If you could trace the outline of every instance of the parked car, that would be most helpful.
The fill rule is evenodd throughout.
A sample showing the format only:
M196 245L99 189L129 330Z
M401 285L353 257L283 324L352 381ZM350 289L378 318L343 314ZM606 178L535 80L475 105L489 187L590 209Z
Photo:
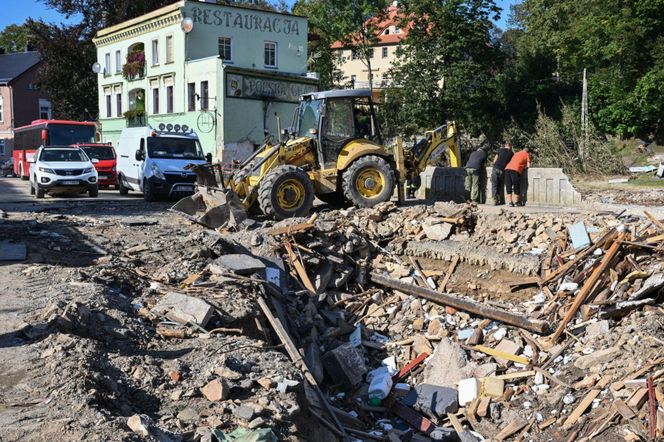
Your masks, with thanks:
M119 190L121 195L125 195L130 191L142 191L145 201L152 201L160 198L175 197L184 197L193 194L195 189L195 174L184 167L191 164L203 164L207 162L202 150L198 137L195 132L186 126L161 124L159 130L149 127L127 128L123 130L119 140L117 165Z
M116 165L116 153L111 144L80 144L76 147L80 147L87 155L91 159L95 159L99 160L94 165L98 173L98 186L101 188L106 188L111 186L115 186L115 189L118 190Z
M40 147L30 161L30 193L41 199L47 193L88 193L90 197L98 197L98 174L93 165L99 161L95 159L91 160L81 148L68 146L59 147Z
M5 177L9 176L13 177L17 175L14 174L13 165L14 167L14 162L13 158L8 158L8 159L1 162L0 163L0 176Z

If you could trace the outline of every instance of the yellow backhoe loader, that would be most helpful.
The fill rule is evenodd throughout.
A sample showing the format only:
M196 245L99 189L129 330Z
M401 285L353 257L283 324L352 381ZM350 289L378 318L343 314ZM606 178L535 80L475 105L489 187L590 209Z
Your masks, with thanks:
M255 210L277 220L299 216L306 216L312 209L315 197L330 204L337 205L351 204L360 207L370 207L390 199L398 182L401 200L405 181L416 182L433 154L444 146L448 149L450 167L460 167L460 155L456 125L451 122L425 134L424 139L409 149L403 149L401 142L391 153L384 147L376 117L372 91L362 90L336 90L307 94L302 97L295 115L293 126L280 132L282 140L277 143L266 143L231 173L223 173L219 164L191 167L197 175L198 190L196 194L177 203L173 209L213 228L239 222L245 217L244 210ZM205 205L205 214L197 218L197 210Z

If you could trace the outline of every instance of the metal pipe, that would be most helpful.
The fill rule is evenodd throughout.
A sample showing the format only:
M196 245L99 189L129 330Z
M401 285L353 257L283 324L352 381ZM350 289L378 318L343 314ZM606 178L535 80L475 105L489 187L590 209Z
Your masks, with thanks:
M457 309L502 322L540 334L545 334L548 330L548 325L542 321L528 319L527 317L509 312L497 309L472 301L455 296L441 293L431 289L410 284L376 274L372 273L370 277L374 283L390 288L440 304L453 307Z

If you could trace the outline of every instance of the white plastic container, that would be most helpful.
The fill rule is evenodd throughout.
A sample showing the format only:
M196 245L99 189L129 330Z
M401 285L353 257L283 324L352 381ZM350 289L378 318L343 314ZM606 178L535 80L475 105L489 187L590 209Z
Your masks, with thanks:
M389 394L391 390L393 385L392 376L386 371L385 371L373 377L369 386L368 395L369 399L378 399L382 400L386 398Z

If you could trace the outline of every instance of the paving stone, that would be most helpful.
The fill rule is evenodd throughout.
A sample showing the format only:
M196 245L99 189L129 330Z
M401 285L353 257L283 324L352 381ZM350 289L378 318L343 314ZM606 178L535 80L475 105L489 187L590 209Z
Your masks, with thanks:
M201 299L174 292L169 292L162 298L152 310L154 314L166 317L171 320L185 325L190 322L194 322L204 328L214 312L214 308Z

